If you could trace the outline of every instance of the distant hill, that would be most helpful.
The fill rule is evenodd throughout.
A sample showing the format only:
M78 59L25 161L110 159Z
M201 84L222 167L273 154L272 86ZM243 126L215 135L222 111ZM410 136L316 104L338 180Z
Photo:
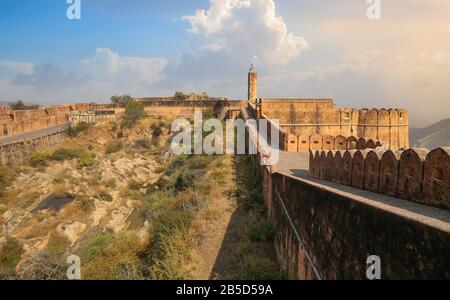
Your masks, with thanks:
M410 144L414 147L433 149L440 147L450 147L450 118L441 121L428 127L424 128L410 128Z

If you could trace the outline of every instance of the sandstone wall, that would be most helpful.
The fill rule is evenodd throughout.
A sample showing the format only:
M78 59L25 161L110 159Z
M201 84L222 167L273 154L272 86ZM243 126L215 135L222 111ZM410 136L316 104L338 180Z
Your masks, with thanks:
M43 150L59 143L66 137L67 133L68 125L66 126L59 126L53 130L43 132L39 132L34 135L26 136L21 136L25 134L20 134L16 140L6 143L0 144L0 163L5 166L11 166L18 165L25 162L28 156L34 153L34 152Z
M302 100L282 99L264 99L262 106L262 113L274 120L279 120L280 126L285 132L299 136L319 134L323 136L327 135L336 136L341 135L347 137L353 136L382 141L383 145L387 145L393 150L404 149L409 148L409 126L408 112L404 110L366 109L335 108L332 100L322 99L306 99Z
M73 111L69 112L69 120L73 126L81 122L90 123L103 124L107 124L116 121L116 115L115 110L95 110L91 111Z
M0 137L13 135L55 125L63 124L68 122L68 113L70 110L70 106L56 106L42 109L32 110L18 111L4 110L0 112Z
M400 153L378 147L374 150L340 151L310 151L310 175L319 178L377 193L379 193L413 202L450 210L450 148L440 148L430 151L423 149L408 149ZM326 158L334 161L331 163L325 163ZM348 169L351 169L351 174L347 173Z
M417 220L429 214L423 210L424 215L411 213L407 211L402 214L394 213L397 202L383 208L378 198L361 198L348 193L341 193L306 180L300 180L279 174L272 174L271 179L272 190L270 196L270 216L275 228L275 245L279 261L292 279L347 279L366 280L367 261L368 255L378 255L381 259L381 279L449 279L450 255L448 251L450 244L450 230L433 226L431 220L426 223ZM416 207L410 208L415 212L422 211Z
M366 195L356 195L350 192L342 192L308 179L292 177L277 173L272 173L270 167L261 166L261 156L251 155L253 165L260 178L264 201L268 209L268 215L275 229L274 236L274 243L279 263L291 279L366 280L367 262L368 255L377 255L382 259L381 271L382 279L450 279L450 254L448 250L450 246L450 229L448 225L450 213L444 211L440 212L440 220L436 221L432 216L437 213L436 209L418 205L413 203L406 209L399 209L404 207L400 200L392 199L387 201L377 194Z
M388 190L392 190L393 179L398 177L399 156L391 151L384 152L380 159L381 152L367 150L340 150L310 152L310 173L314 177L296 177L274 172L272 168L260 165L265 154L250 155L253 166L260 178L264 201L268 209L268 215L274 227L274 243L279 263L291 279L366 279L367 259L369 255L378 255L381 260L381 279L450 279L450 225L450 212L373 193L364 192L350 187L341 186L334 188L333 184L327 184L313 178L317 177L334 181L348 185L352 184L354 159L358 160L356 173L360 178L359 184L369 190L376 191L383 181L389 184ZM427 177L428 186L435 193L423 193L433 197L439 194L449 184L440 179L448 179L449 149L440 149L429 154L425 168L431 175ZM247 129L247 143L254 139ZM317 143L324 141L317 135ZM250 116L243 113L246 119Z

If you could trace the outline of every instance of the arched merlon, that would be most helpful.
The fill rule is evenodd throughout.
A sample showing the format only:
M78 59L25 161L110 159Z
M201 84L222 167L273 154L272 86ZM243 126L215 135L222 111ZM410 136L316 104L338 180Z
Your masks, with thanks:
M314 100L298 100L280 99L278 100L264 100L263 105L263 112L269 119L279 120L281 128L289 132L298 135L311 135L315 134L337 136L342 135L347 137L351 136L364 137L368 140L380 141L392 150L396 150L409 148L409 122L408 111L401 109L368 109L334 108L331 103L320 99Z
M310 171L312 176L361 189L390 196L409 201L450 210L450 148L439 148L430 152L426 149L416 149L412 148L402 152L394 152L383 147L377 147L376 149L336 151L320 151L312 152ZM334 157L334 164L324 162L331 161Z

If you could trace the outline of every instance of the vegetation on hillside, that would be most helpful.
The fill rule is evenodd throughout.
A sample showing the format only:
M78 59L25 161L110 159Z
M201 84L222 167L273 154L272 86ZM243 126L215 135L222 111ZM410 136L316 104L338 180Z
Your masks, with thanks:
M1 166L0 167L0 196L2 196L6 188L12 183L14 176L14 170L10 169L12 168L8 168Z
M32 110L39 109L39 105L27 105L21 100L17 100L9 105L10 109L15 110Z
M90 128L91 128L93 124L85 122L78 122L77 125L70 127L68 131L68 135L71 137L77 137L80 133L85 132Z
M89 167L95 163L95 154L86 150L82 149L74 148L59 148L53 151L39 152L34 153L30 158L30 165L36 168L42 169L48 166L51 161L56 162L60 162L70 160L77 159L79 168Z
M135 102L134 101L129 103L126 107L123 117L122 121L122 125L129 128L131 127L146 116L144 109L143 103Z
M273 229L268 221L260 192L259 182L252 170L249 160L244 157L193 155L171 156L169 151L170 139L170 120L165 118L146 118L142 107L131 101L123 117L130 126L123 127L121 122L93 127L81 124L78 133L67 139L55 150L35 153L30 159L30 164L41 171L27 167L32 171L21 177L20 185L36 188L38 192L26 191L17 200L9 199L1 214L7 209L28 212L32 214L12 233L15 238L0 245L0 278L15 279L64 279L67 266L64 259L71 253L80 256L82 264L82 279L208 279L278 279L284 277L277 266L273 248ZM39 211L34 208L41 193L72 194L75 200L60 210ZM73 226L77 224L87 226L75 243L65 235L63 226ZM28 251L36 242L46 246L31 256ZM197 253L201 253L205 268L200 272ZM204 111L204 118L213 117L213 111ZM5 181L0 167L0 186ZM217 250L209 251L211 244ZM27 249L26 259L22 249ZM17 206L11 205L16 200Z
M116 96L112 96L111 99L112 104L116 105L117 106L121 106L125 107L133 101L133 99L132 97L128 95L124 95L120 96L114 95Z

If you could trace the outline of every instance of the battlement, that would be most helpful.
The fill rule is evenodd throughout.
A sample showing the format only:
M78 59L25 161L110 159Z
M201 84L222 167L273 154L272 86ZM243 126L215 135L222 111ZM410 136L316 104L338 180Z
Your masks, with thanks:
M450 148L439 148L432 151L425 149L416 149L412 148L401 152L395 152L382 147L374 149L356 150L310 151L310 167L309 172L311 176L341 184L414 202L450 210Z
M392 150L405 149L409 147L409 122L408 111L401 109L353 109L329 108L330 102L316 102L312 101L302 102L284 102L281 100L277 103L274 102L266 105L262 104L262 113L271 119L279 121L279 126L284 132L301 137L319 134L323 136L328 135L349 137L353 136L359 139L362 137L380 141Z
M13 135L33 130L61 124L68 122L68 113L70 110L70 106L55 106L34 110L26 110L20 111L4 110L0 111L0 137Z

